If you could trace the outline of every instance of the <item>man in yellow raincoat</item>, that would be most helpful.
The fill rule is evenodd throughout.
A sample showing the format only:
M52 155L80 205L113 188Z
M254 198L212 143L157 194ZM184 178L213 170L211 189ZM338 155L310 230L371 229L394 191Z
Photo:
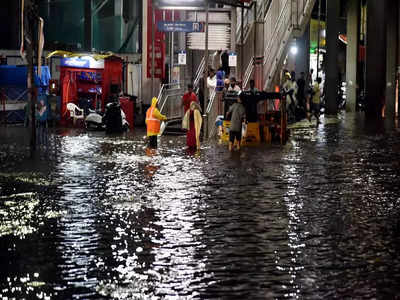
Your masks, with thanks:
M152 148L157 148L157 137L160 132L161 121L163 121L168 120L166 116L161 114L159 110L157 108L158 99L155 97L153 97L151 107L147 110L146 115L146 120L145 120L147 128L147 135L149 138L149 147Z

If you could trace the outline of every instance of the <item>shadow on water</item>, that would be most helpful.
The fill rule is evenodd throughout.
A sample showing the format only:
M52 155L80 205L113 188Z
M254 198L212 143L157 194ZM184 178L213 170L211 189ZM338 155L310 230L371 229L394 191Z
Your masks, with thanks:
M11 299L281 299L285 298L316 299L388 299L400 294L399 225L400 134L387 126L372 125L361 116L343 115L339 121L324 120L323 125L316 127L310 124L294 129L287 145L244 147L239 151L229 152L226 145L205 142L199 152L187 152L184 137L161 137L158 150L148 149L143 128L123 135L110 136L100 132L87 132L75 129L50 130L48 143L31 156L25 128L0 128L0 135L3 142L0 146L0 297Z

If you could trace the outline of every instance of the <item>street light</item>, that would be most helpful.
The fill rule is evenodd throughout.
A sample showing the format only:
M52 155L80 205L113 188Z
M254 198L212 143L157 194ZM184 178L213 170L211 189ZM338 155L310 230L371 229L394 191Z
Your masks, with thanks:
M290 49L290 51L293 55L297 55L298 51L298 49L297 45L293 45Z
M298 47L296 41L296 40L295 38L290 48L290 50L291 54L295 56L296 54L297 56L298 51Z

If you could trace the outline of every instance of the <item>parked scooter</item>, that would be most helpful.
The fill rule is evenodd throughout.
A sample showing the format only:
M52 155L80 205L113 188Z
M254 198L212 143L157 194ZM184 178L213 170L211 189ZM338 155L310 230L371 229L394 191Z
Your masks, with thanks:
M102 120L103 117L101 113L91 109L89 109L89 114L86 116L85 121L86 128L96 130L105 130L105 125Z
M116 102L111 102L106 105L106 109L104 115L100 113L93 110L89 109L89 114L86 116L85 121L86 126L88 129L99 130L106 130L106 133L120 133L129 130L129 124L126 119L126 115L120 107L120 105Z

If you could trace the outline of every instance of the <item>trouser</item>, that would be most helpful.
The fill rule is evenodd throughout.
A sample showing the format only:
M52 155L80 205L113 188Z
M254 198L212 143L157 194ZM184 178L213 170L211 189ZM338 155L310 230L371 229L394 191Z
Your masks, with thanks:
M316 118L318 122L320 115L320 103L314 103L313 101L312 106L312 113Z
M47 121L38 121L37 124L37 139L39 144L42 145L47 145L48 141L47 123Z
M152 135L154 136L149 136L149 147L151 148L155 148L153 149L157 148L157 135Z

